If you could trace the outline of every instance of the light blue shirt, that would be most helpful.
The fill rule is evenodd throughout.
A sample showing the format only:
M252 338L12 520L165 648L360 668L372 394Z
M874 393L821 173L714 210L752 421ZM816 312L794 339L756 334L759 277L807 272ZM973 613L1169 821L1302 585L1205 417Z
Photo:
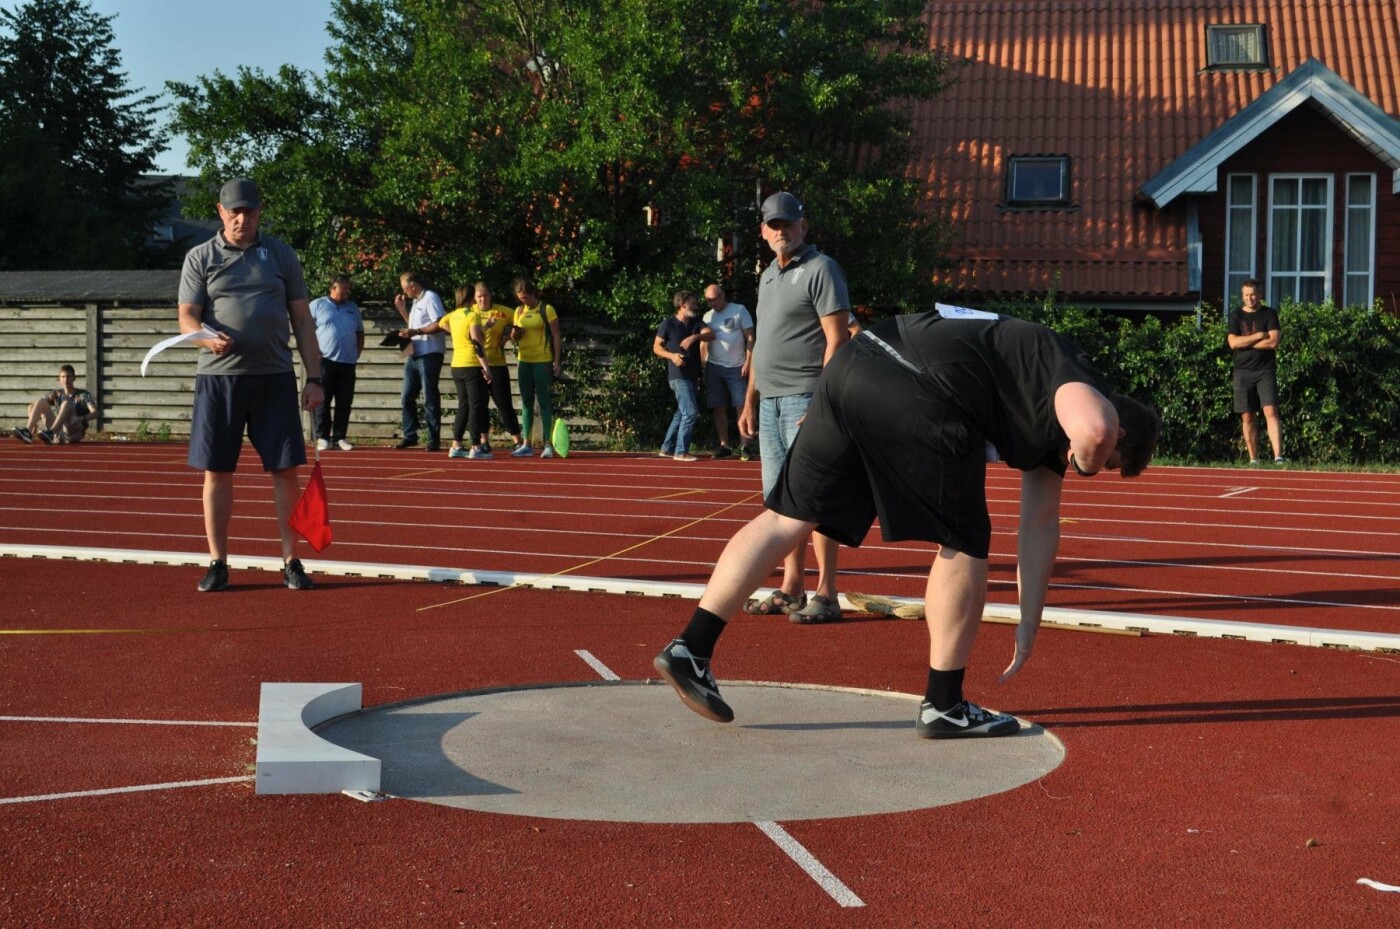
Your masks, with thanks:
M310 311L315 321L317 339L322 357L332 361L353 365L358 359L358 334L364 331L361 310L352 299L337 304L328 296L322 296L311 302Z
M434 291L424 290L421 295L412 305L408 319L409 328L416 329L425 328L443 317L446 312L440 299ZM414 357L432 353L444 353L446 348L446 335L440 331L433 333L416 335L412 337Z

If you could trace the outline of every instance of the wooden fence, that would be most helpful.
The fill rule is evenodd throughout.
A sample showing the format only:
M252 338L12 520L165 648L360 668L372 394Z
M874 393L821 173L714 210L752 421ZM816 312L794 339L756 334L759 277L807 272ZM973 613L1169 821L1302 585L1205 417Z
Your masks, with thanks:
M57 387L57 368L66 362L76 368L78 386L91 391L99 403L98 431L119 435L188 436L195 372L195 349L178 345L153 359L144 378L139 367L151 345L178 333L176 308L172 304L140 306L90 303L83 305L50 305L0 306L0 419L7 430L23 423L29 403ZM397 350L377 345L385 334L403 325L393 310L366 310L366 346L359 363L349 439L389 439L399 434L403 362ZM449 347L441 380L444 434L448 436L457 401L455 387L447 367L452 357ZM582 445L598 441L591 422L571 418L571 430ZM571 352L600 353L595 341L571 339L565 347ZM518 411L519 403L513 351L506 349ZM300 378L300 360L293 351Z

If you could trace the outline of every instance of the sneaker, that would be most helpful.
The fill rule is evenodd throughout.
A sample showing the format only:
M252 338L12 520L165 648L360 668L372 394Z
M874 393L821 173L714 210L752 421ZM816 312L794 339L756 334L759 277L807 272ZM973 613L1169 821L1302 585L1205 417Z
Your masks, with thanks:
M1278 456L1274 458L1274 465L1282 465L1287 463L1288 459L1283 456Z
M750 449L747 445L741 445L739 451L738 456L740 460L745 462L749 461L754 457Z
M26 444L33 444L33 436L26 427L19 427L12 430L14 437Z
M1259 467L1260 463L1258 459L1250 459L1249 463L1249 467Z
M318 439L316 443L316 451L327 451L330 447L330 442L326 439Z
M228 587L228 567L226 561L212 560L206 573L199 583L197 589L201 592L222 591Z
M475 457L475 448L470 452L464 447L458 446L450 449L448 453L448 457L453 459Z
M683 639L676 638L654 659L654 666L664 679L671 684L685 705L700 715L717 722L731 722L734 717L733 711L722 699L710 669L710 659L697 657L691 653Z
M916 722L916 733L920 738L941 739L1006 736L1018 733L1020 726L1015 717L987 710L965 700L953 708L940 713L927 700L921 704L921 710Z
M667 458L671 458L674 454L674 452L669 451L663 448L657 452L658 457Z
M410 438L404 437L393 447L397 449L406 449L415 447L417 444L417 438Z
M522 443L515 448L511 453L512 457L531 457L535 454L533 448L527 443Z
M347 440L342 438L335 443L339 450L347 452L353 450L355 446Z
M310 589L314 588L314 582L306 573L300 560L295 558L285 564L283 572L285 586L290 589L299 590Z
M494 458L494 453L491 446L488 442L483 442L481 445L477 446L477 450L481 453L480 457L489 459Z
M551 445L545 445L541 453L540 457L545 458L551 458L555 457L555 453Z
M733 450L727 445L720 445L713 454L713 459L722 459L730 457L733 455Z
M441 451L440 443L436 441L430 441L425 447L425 451L432 453Z
M673 455L673 460L685 462L693 462L698 460L697 457L685 452L680 452Z
M38 434L39 438L46 444L50 445L54 444L56 440L53 432L48 429L39 429Z
M465 457L473 459L490 459L494 457L490 451L484 451L478 446L471 449Z

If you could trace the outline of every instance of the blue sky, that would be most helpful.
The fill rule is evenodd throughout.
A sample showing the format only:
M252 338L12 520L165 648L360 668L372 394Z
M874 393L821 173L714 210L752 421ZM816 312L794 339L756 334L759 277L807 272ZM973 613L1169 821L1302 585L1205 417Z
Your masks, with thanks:
M118 50L131 87L164 94L165 80L192 81L217 70L231 76L240 64L273 72L284 63L319 72L324 71L324 53L330 40L324 26L330 17L331 0L239 0L235 3L217 3L206 0L89 0L93 11L104 16L117 15L112 24ZM161 173L189 173L184 163L188 148L183 138L171 137L168 150L157 160ZM0 5L12 10L23 4L5 0Z

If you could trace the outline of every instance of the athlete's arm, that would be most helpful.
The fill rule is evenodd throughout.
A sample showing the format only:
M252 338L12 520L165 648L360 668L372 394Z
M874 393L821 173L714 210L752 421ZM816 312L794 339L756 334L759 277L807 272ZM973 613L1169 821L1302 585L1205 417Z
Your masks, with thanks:
M1059 516L1062 485L1062 478L1049 468L1040 467L1022 474L1020 522L1018 537L1018 566L1017 573L1020 613L1013 659L999 680L1003 683L1020 670L1031 654L1042 618L1049 582L1052 574L1059 541Z

